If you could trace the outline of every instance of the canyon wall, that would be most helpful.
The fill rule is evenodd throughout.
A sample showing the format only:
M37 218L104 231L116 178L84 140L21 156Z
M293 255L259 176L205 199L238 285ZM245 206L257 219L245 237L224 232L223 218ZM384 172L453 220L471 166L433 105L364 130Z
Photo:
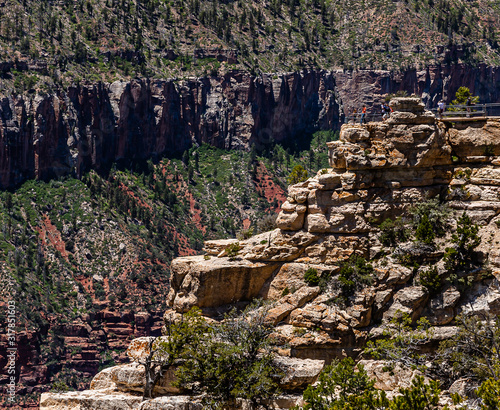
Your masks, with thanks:
M39 93L22 96L6 95L0 98L0 188L12 187L29 178L47 179L72 173L79 176L90 169L104 171L114 162L130 163L184 150L193 144L208 143L218 147L230 149L248 149L252 143L261 148L275 140L280 141L319 129L339 129L345 113L366 103L375 114L384 94L402 90L422 96L427 106L434 106L441 97L450 102L459 86L466 86L484 102L500 101L500 71L497 67L456 65L439 65L420 70L410 70L403 72L375 71L305 71L298 73L266 74L255 76L234 70L221 77L159 80L135 80L122 82L76 85L52 94Z
M276 221L278 228L244 240L230 239L205 241L205 255L176 258L171 263L171 281L164 321L170 323L195 306L214 321L236 306L243 306L255 298L267 300L266 321L274 326L272 338L279 346L279 360L289 364L286 376L296 382L282 387L287 396L269 404L272 409L287 409L301 403L301 391L315 380L324 363L347 356L360 358L366 343L382 337L389 324L406 313L413 324L424 317L431 326L423 350L432 351L459 331L455 318L461 313L500 315L500 142L500 123L498 119L464 118L454 124L438 121L418 98L395 98L391 102L394 111L387 121L342 125L339 141L328 142L330 168L321 170L312 178L289 187L288 196ZM132 341L129 351L131 363L104 370L96 376L87 391L66 393L43 393L40 409L69 409L77 403L101 409L124 402L133 409L203 409L196 396L166 396L173 380L165 377L159 386L157 398L139 403L136 393L143 390L144 371L133 356L147 354L146 339ZM383 222L410 217L415 206L438 196L445 205L439 217L446 230L428 243L414 240L410 234L390 244L382 238ZM459 224L456 220L465 212L478 227L480 244L474 247L470 269L448 268L445 255ZM387 363L367 358L363 362L379 388L393 395L414 377L414 369L387 373ZM370 281L362 282L343 268L369 269ZM433 268L440 284L433 290L422 278ZM443 392L440 403L452 405L448 392ZM441 380L453 392L455 379ZM360 257L370 261L368 267ZM430 362L425 366L440 366Z

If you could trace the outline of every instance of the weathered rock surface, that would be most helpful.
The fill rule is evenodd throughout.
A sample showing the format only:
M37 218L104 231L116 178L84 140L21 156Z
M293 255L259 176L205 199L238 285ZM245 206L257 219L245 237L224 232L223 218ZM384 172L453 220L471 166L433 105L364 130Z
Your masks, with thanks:
M191 307L210 308L218 307L241 301L249 301L257 297L264 284L279 265L253 262L244 259L232 260L228 258L216 258L206 261L203 256L194 256L187 258L180 258L173 261L171 267L172 275L171 282L172 286L169 296L169 302L174 309L180 312L187 312Z
M102 410L130 410L138 408L142 400L142 397L123 393L109 392L106 390L87 390L80 392L54 393L42 393L40 400L40 410L73 410L77 409Z
M480 234L492 243L498 229L491 223L500 212L500 170L495 151L500 145L500 140L493 138L499 123L493 119L482 125L471 123L452 129L437 121L418 98L395 98L391 103L395 111L388 121L363 125L347 124L342 127L339 141L329 142L331 168L306 181L289 187L288 196L278 220L280 229L239 242L241 260L235 261L242 269L257 261L270 268L259 280L260 292L255 288L255 294L276 302L269 312L269 320L283 330L283 324L306 330L304 334L284 332L281 337L292 346L292 355L330 360L334 355L355 354L357 347L365 343L374 320L388 321L402 313L408 313L414 321L424 314L435 326L445 326L451 323L457 313L467 310L464 296L454 288L443 289L443 294L431 297L426 289L418 284L413 270L402 266L393 258L385 258L385 265L376 264L374 285L352 298L345 309L335 306L336 293L319 295L304 283L304 273L309 268L315 268L320 276L336 278L340 263L354 253L370 258L385 250L378 241L378 224L388 218L394 219L405 213L414 205L437 195L448 196L450 206L458 211L467 210L484 228ZM188 258L176 260L173 265L173 277L170 306L180 312L196 304L199 297L205 300L203 306L216 309L229 302L216 297L204 298L206 288L217 287L210 279L213 270L226 269L234 284L245 281L246 273L236 274L239 268L234 268L221 251L229 242L221 243L218 249L209 253L218 257L203 262L208 266L201 267ZM496 281L484 284L468 297L476 309L498 311ZM427 258L431 262L441 258L431 250L408 243L400 246L396 252ZM497 246L480 248L484 255L491 254L490 262L494 275L500 275ZM207 283L199 290L191 282L202 270ZM476 162L485 145L493 155ZM469 158L466 166L452 158L459 153L459 158ZM210 241L206 249L215 248ZM234 300L242 300L236 292ZM184 286L180 279L188 278ZM264 272L260 264L257 270Z

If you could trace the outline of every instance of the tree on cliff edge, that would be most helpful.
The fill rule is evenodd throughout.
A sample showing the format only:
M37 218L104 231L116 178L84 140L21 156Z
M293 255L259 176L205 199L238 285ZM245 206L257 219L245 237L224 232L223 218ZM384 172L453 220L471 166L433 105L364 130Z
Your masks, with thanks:
M148 352L147 358L138 361L145 369L145 382L143 396L143 400L151 399L155 387L167 371L186 357L190 350L199 343L202 337L207 332L207 325L204 319L200 315L200 310L194 308L182 316L181 320L175 323L171 323L166 326L167 332L166 337L157 337L149 339Z
M237 399L247 399L254 405L261 404L262 400L274 396L278 391L278 381L282 376L282 372L274 361L274 349L269 336L273 328L266 321L267 309L252 304L240 315L233 311L226 315L223 321L209 325L209 329L199 343L191 345L188 355L176 374L179 386L191 388L195 393L205 394L204 405L208 408L225 409L234 408Z
M200 313L199 309L194 308L182 317L180 321L168 324L166 337L152 338L149 343L149 352L147 357L139 362L145 369L144 400L152 398L154 388L169 369L176 367L176 381L174 385L193 392L204 394L204 405L208 408L224 409L231 408L238 399L245 399L258 405L262 400L274 396L278 391L278 381L282 376L282 372L274 361L274 349L269 336L273 328L266 323L267 309L253 304L240 315L233 310L220 322L207 323Z

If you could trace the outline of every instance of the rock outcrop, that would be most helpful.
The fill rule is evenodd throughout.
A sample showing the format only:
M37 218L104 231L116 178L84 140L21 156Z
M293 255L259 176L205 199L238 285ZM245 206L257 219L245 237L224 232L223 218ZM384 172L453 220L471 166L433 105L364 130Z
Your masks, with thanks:
M209 256L179 259L172 265L172 285L168 303L175 312L184 312L196 304L200 296L206 302L207 289L211 289L216 296L229 288L221 281L208 279L221 277L220 266L225 266L233 284L246 280L244 274L236 275L237 271L248 265L259 264L258 276L263 284L260 289L252 288L252 294L234 293L234 301L249 301L256 296L275 301L276 305L269 313L269 319L290 346L290 356L326 360L347 355L356 355L368 339L371 326L379 321L388 322L399 312L406 312L415 320L424 315L436 326L446 326L473 301L475 308L496 311L498 281L500 263L498 257L497 224L500 201L500 162L496 155L500 141L492 137L500 123L496 120L457 124L452 128L436 120L418 98L392 99L394 112L389 120L365 125L347 124L342 127L339 141L328 142L331 168L322 170L313 178L289 187L287 199L277 220L278 229L238 243L238 253L229 259L224 251L231 244L226 241L210 241L205 245ZM336 277L341 263L354 253L369 259L386 252L379 240L379 224L388 218L394 219L408 213L411 207L438 195L447 200L450 207L458 212L466 211L480 227L482 242L479 253L483 260L488 259L492 275L489 279L477 283L478 291L461 292L452 286L443 289L441 294L431 297L426 288L418 284L418 273L401 265L395 257L386 255L375 264L375 280L372 285L352 297L345 309L331 302L338 295L319 292L319 288L307 286L303 275L308 268L316 269L320 277ZM212 297L210 303L202 304L205 314L217 314L231 304L231 295L224 294L224 299ZM413 244L400 246L399 252L411 253ZM431 261L440 255L427 252L425 257Z
M278 229L241 241L232 240L210 241L205 244L206 255L178 258L172 264L171 288L165 318L169 320L195 306L201 307L204 314L216 318L236 304L245 304L257 297L273 302L266 319L275 326L273 337L282 344L283 361L290 367L290 374L283 383L283 389L298 389L315 380L321 366L335 358L359 355L367 341L381 336L384 325L401 312L406 313L414 321L425 315L433 326L428 348L455 334L454 318L457 314L472 310L500 314L500 229L500 156L500 140L492 137L500 123L496 120L459 124L453 127L437 121L418 98L401 98L391 100L395 112L388 121L363 125L347 124L342 127L339 141L329 142L331 168L322 170L313 178L289 187L287 199L277 220ZM481 246L477 249L477 257L489 263L489 268L472 277L473 283L465 290L448 283L436 296L418 282L419 270L402 265L397 255L411 255L417 251L423 260L443 271L442 252L416 247L410 242L400 245L395 253L380 243L380 222L407 214L411 207L439 195L457 214L466 211L480 227ZM340 300L339 287L327 286L337 279L342 263L354 254L373 260L372 283ZM139 377L138 365L132 364L100 372L92 384L97 396L110 391L139 391L134 377ZM383 362L364 362L381 388L390 391L407 384L415 372L401 369L390 377L382 374ZM70 401L74 394L58 395L45 394L42 398L43 410ZM307 283L304 274L313 267L318 277L329 280L320 287ZM139 340L133 343L129 353L134 360L141 356L145 343ZM294 400L284 400L274 408L289 408ZM155 408L176 408L154 404ZM125 387L124 379L132 381Z

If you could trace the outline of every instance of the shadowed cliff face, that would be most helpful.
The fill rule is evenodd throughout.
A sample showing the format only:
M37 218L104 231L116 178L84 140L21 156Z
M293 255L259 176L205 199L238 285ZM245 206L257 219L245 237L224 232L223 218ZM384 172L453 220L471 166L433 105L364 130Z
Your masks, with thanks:
M181 80L134 80L130 82L100 83L92 85L76 86L52 95L37 94L33 97L2 97L0 103L0 188L12 187L29 178L47 179L71 173L79 175L91 169L104 170L114 162L130 162L184 150L194 143L208 143L220 148L247 149L254 143L259 149L273 141L281 141L315 129L340 129L343 112L368 104L376 112L383 95L401 90L422 95L428 106L432 106L441 98L451 100L456 89L464 84L483 101L496 102L500 97L497 85L500 80L500 71L493 67L471 67L457 65L432 67L421 71L410 70L401 74L382 71L331 72L321 71L254 76L247 73L235 71L220 77Z
M332 128L339 123L339 109L332 92L336 86L332 73L312 72L254 77L246 73L234 72L223 77L194 79L182 81L169 80L163 81L134 80L128 83L120 82L72 87L66 91L51 95L36 95L32 100L21 97L4 97L0 104L0 186L5 188L17 184L27 178L46 179L74 172L79 175L90 169L103 170L113 162L140 160L185 149L194 143L208 143L221 148L248 149L251 144L262 145L317 128Z

